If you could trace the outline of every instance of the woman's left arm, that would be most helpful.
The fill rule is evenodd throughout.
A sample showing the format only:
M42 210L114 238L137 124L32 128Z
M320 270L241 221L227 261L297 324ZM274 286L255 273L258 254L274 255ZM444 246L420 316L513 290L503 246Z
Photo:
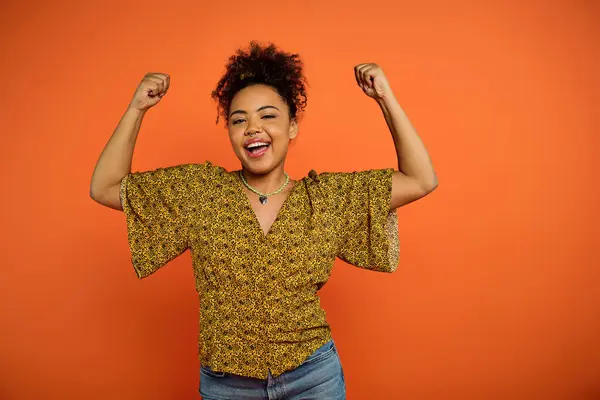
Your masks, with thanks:
M355 74L358 85L368 96L376 100L382 111L393 138L397 155L399 171L394 172L392 182L392 189L391 210L395 209L421 198L430 193L438 186L438 181L426 148L396 98L382 69L376 64L360 64L355 67Z

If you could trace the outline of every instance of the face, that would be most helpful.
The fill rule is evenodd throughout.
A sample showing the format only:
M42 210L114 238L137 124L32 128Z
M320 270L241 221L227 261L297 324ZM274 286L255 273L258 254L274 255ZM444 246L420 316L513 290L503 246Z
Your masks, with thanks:
M285 100L281 98L274 88L264 85L252 85L239 91L232 100L230 107L228 128L231 143L234 151L244 168L255 174L265 174L279 167L283 167L290 139L296 138L298 128L295 121L290 120L289 109Z

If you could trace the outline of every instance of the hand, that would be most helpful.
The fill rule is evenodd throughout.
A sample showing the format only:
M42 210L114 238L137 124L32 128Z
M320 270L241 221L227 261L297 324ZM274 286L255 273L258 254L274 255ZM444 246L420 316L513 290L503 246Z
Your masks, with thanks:
M391 89L388 81L382 69L377 64L371 63L367 63L365 64L359 64L354 67L355 76L358 84L364 92L366 94L370 97L379 100L391 95Z
M168 91L170 84L170 77L168 74L160 73L147 73L144 77L136 90L133 98L129 106L130 107L141 111L145 111L157 104Z

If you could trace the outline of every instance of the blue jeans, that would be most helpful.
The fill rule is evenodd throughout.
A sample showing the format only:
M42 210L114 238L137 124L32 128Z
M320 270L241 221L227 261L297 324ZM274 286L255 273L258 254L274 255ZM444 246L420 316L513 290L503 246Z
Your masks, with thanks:
M221 372L216 372L205 366L201 366L200 373L200 394L204 400L342 400L346 400L346 391L343 371L334 341L332 339L313 353L299 366L276 377L272 376L269 370L268 379L260 379Z

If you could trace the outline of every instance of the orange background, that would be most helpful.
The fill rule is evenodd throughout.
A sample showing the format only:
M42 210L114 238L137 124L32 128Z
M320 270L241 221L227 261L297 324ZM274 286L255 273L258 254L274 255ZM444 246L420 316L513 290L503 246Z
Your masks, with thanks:
M381 64L402 104L429 149L441 184L431 196L400 209L401 263L395 274L373 273L338 262L321 294L345 372L349 399L600 399L600 342L599 179L594 155L598 152L600 3L592 0L464 2L427 1L253 2L135 2L111 3L3 2L1 17L1 80L2 262L0 285L0 399L196 399L200 365L196 354L198 307L189 252L143 282L136 278L130 262L123 214L94 203L87 194L94 165L145 72L161 71L172 75L171 92L145 119L135 152L134 171L208 159L231 170L239 167L222 125L215 126L216 106L209 97L230 54L253 39L272 42L303 57L310 86L307 112L286 166L296 180L309 171L347 171L396 166L394 146L380 110L356 85L352 66L366 61Z

